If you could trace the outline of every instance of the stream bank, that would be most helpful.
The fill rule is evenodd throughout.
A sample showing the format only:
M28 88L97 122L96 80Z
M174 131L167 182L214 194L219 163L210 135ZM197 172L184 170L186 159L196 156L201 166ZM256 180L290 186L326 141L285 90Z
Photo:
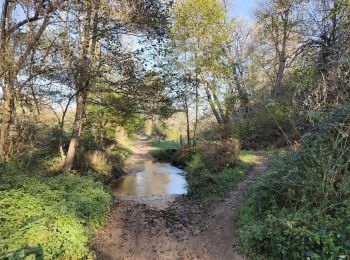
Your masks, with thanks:
M234 219L239 205L243 198L243 194L254 180L266 168L266 159L260 156L255 166L245 177L229 194L226 198L217 203L210 206L206 206L184 195L150 196L118 196L115 201L110 211L108 224L98 232L93 241L92 245L97 253L97 259L206 259L245 259L236 250ZM143 149L138 157L145 158L144 152L149 149L142 142Z

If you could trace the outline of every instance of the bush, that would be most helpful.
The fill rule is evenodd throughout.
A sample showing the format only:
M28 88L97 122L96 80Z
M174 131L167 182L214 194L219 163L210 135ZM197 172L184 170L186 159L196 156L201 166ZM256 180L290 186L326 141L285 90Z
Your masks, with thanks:
M105 153L100 151L89 151L83 156L85 156L85 160L87 164L87 166L92 168L95 171L102 174L109 175L111 174L112 170L112 166L109 164L108 159Z
M200 156L198 154L194 156L187 169L188 172L186 176L188 181L188 189L189 195L199 199L206 203L211 203L216 201L225 196L229 192L231 191L233 186L241 180L243 179L246 174L254 164L257 159L257 155L251 152L243 151L240 155L238 160L234 167L230 167L226 168L219 172L214 173L209 171L206 166L206 161Z
M78 165L78 169L85 174L87 173L95 179L102 182L106 183L110 181L114 178L118 178L124 174L123 168L124 164L122 160L119 155L114 153L114 150L110 151L109 153L105 151L93 150L95 151L91 151L81 152L79 157L81 158Z
M215 123L213 123L209 125L199 133L199 137L200 141L221 141L219 140L230 138L234 136L237 136L237 132L236 129L237 125L235 124L225 124L223 125Z
M191 160L188 164L186 177L189 184L189 194L196 197L209 201L213 200L213 198L219 197L228 191L231 183L239 180L243 176L242 173L245 173L246 167L240 168L243 164L233 168L237 163L240 150L240 144L238 140L233 138L229 138L220 142L204 142L198 145Z
M176 149L154 149L156 150L152 150L151 153L152 157L159 161L164 162L171 162L172 160L173 155L176 153Z
M222 125L214 124L207 128L199 134L201 140L217 141L235 136L241 140L242 149L248 150L252 149L257 150L267 148L274 149L284 147L289 144L285 134L292 141L299 137L296 132L296 130L292 123L296 113L289 105L283 104L278 104L272 100L266 103L261 103L255 104L248 113L243 116L234 118L230 124Z
M243 149L280 148L290 144L287 139L294 140L298 137L296 133L295 128L292 123L295 113L292 108L287 105L275 103L274 101L271 101L259 108L258 107L244 118L239 119L239 122L236 123L237 129L236 128L237 134L242 140L242 145Z
M169 162L179 167L186 167L189 161L191 160L193 152L193 148L185 146L179 149L157 149L152 151L151 154L156 160L164 162Z
M245 253L262 255L268 258L285 259L300 259L308 257L314 259L336 259L350 257L350 167L349 163L350 153L350 106L339 108L329 115L326 122L321 123L316 130L303 138L303 150L286 156L277 161L272 163L261 179L250 192L246 203L241 209L239 220L240 227L239 236L241 247Z
M251 154L244 153L239 159L240 151L240 143L238 139L232 138L228 138L215 142L203 142L197 145L195 148L186 146L176 149L159 149L152 151L152 156L156 159L160 161L170 162L178 166L186 167L187 172L186 177L188 181L188 194L206 203L211 203L224 196L231 190L232 186L243 178L250 168L255 162L257 157L255 154Z
M227 138L229 139L224 139L218 142L205 142L201 143L195 148L195 152L197 157L202 157L201 159L205 164L207 170L213 173L217 173L225 168L230 166L234 166L238 158L240 151L240 140L233 138Z
M89 240L95 229L100 227L106 220L106 213L111 202L111 195L104 190L102 184L86 177L63 176L47 178L29 178L18 172L18 170L4 165L0 165L0 258L22 259L28 256L49 259L78 259L93 258L93 253L89 247Z

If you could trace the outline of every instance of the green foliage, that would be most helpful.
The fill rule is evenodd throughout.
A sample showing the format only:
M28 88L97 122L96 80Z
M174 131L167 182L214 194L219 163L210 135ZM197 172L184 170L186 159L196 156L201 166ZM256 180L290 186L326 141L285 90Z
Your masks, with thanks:
M128 134L133 134L144 126L145 120L143 117L131 110L129 112L128 108L133 107L125 98L119 95L112 93L108 93L105 97L107 102L111 104L110 106L103 107L96 105L88 105L88 120L87 124L94 135L98 138L102 136L113 139L118 126L123 127ZM125 109L126 111L121 110Z
M255 152L243 152L237 163L240 147L238 140L231 138L232 139L223 140L219 142L204 142L200 144L195 148L185 146L178 149L157 149L151 152L153 157L160 161L170 162L179 166L186 167L187 172L186 177L188 181L190 195L199 199L206 203L213 202L227 194L231 189L233 185L242 179L249 169L255 163L257 156ZM164 143L162 147L168 147L169 143Z
M164 162L172 162L172 157L175 153L175 151L171 149L154 149L156 150L152 150L151 153L152 157L159 161Z
M93 258L93 253L89 247L89 240L95 229L100 227L106 220L106 213L112 197L103 188L102 184L86 177L63 176L47 178L29 178L23 175L15 168L0 164L0 258L21 259L28 257L35 257L39 259L80 259Z
M179 139L181 135L181 134L180 130L172 128L169 128L169 127L165 129L165 135L168 140L172 140L173 142L177 142L175 141L173 140L179 140ZM177 122L176 122L177 124L179 123Z
M230 28L231 22L228 23L223 3L219 0L183 0L175 2L173 9L173 25L171 35L175 49L183 53L190 53L187 60L178 62L180 66L185 65L188 60L204 72L223 73L227 72L227 68L222 61L225 54L225 48L231 39Z
M223 125L214 123L208 126L202 131L200 133L199 139L202 141L218 141L222 139L223 137L225 138L235 136L237 136L236 130L238 126L239 125L233 124L227 124Z
M279 104L271 100L269 102L256 104L254 108L248 113L243 116L245 117L237 117L233 119L231 123L223 125L213 124L205 128L199 135L200 140L207 140L214 141L229 137L238 137L241 141L243 149L261 149L270 148L275 149L289 145L288 140L285 135L287 135L289 139L293 140L296 135L296 130L292 122L296 114L294 110L289 105L283 104Z
M118 157L124 160L131 156L133 153L133 149L132 145L118 145L117 147L109 152L110 156L114 157Z
M195 156L200 160L204 162L206 170L214 174L222 170L227 167L231 167L235 165L237 161L241 149L240 140L233 138L226 139L214 142L203 142L199 144L195 147Z
M166 162L170 162L175 165L181 167L185 167L191 160L193 152L193 149L185 146L179 149L157 149L152 151L151 154L156 160Z
M271 101L266 104L257 105L253 110L244 117L235 119L232 125L232 132L242 140L242 147L246 149L279 148L288 145L288 140L285 135L287 135L289 139L293 140L296 135L296 131L294 125L292 123L296 113L290 106L276 103Z
M81 140L79 152L78 151L75 168L79 173L80 175L93 177L96 180L106 183L110 181L114 178L117 178L124 174L124 160L128 158L133 152L133 148L132 141L128 137L124 129L120 128L115 129L119 132L115 136L116 141L112 139L104 138L103 143L97 142L94 137L88 135Z
M98 150L86 150L83 148L79 149L79 153L77 154L76 161L75 170L77 171L75 175L86 176L93 177L96 181L100 181L104 183L108 183L110 181L114 178L117 178L124 174L123 168L124 166L123 160L125 155L129 155L130 151L122 147L116 147L116 148L109 150L102 149Z
M214 173L209 171L207 165L208 163L201 154L196 154L193 158L189 164L187 177L189 185L189 195L199 199L205 203L211 203L217 201L228 193L236 183L243 179L246 174L252 166L257 161L257 155L253 152L248 151L244 151L239 157L237 164L233 167L229 167L224 169L218 173Z
M305 136L303 140L303 149L297 152L283 156L271 163L268 169L250 192L247 201L241 209L239 220L239 238L242 250L247 254L264 256L269 259L300 259L308 257L312 259L344 259L350 257L350 170L349 166L350 150L350 142L349 138L350 130L350 106L343 106L329 114L326 121L322 122L315 131Z

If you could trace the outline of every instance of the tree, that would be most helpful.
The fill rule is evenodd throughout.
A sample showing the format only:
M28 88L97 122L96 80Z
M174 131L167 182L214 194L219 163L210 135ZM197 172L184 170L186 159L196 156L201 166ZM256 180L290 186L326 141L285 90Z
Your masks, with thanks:
M86 115L86 105L89 92L95 87L97 78L104 78L109 79L114 77L118 77L118 70L113 70L114 64L108 63L111 61L107 57L113 53L113 49L119 47L120 41L120 35L137 34L141 37L144 35L150 37L162 37L165 32L164 28L166 24L166 10L163 5L156 1L121 1L116 7L124 9L125 13L109 8L114 5L108 1L97 2L95 1L88 1L82 2L78 9L73 12L77 12L75 24L79 24L81 28L70 39L78 39L77 46L79 46L78 50L73 48L69 51L73 53L74 61L72 69L74 76L76 107L76 114L69 146L64 162L64 170L70 170L73 166ZM109 41L112 36L117 42ZM113 46L106 46L107 43ZM114 60L113 61L118 64L118 61ZM111 76L111 72L116 74ZM68 42L71 47L72 45Z
M3 160L9 160L13 151L13 140L11 130L15 131L16 123L15 107L16 97L16 93L20 87L18 84L18 77L24 68L28 59L37 46L42 35L48 26L55 12L63 6L64 0L50 1L29 1L22 3L15 1L5 0L1 9L0 48L2 50L0 54L0 83L2 87L3 98L2 107L2 118L0 144L0 155ZM21 15L17 18L14 12L19 12Z
M239 103L238 109L240 115L246 115L249 111L249 91L252 92L251 80L252 72L249 68L253 61L254 57L253 57L255 50L253 44L252 29L249 25L248 21L241 19L235 19L234 27L233 32L233 41L231 45L228 49L229 54L228 55L229 64L232 70L229 80L230 91L232 92L231 100L227 102L230 107L226 109L235 109L235 102ZM237 114L235 111L231 111L232 115ZM239 94L235 96L235 92Z
M300 53L301 49L301 39L297 29L300 25L302 21L301 2L303 1L289 0L269 0L260 2L260 7L256 13L256 16L258 20L258 26L261 33L260 44L265 45L271 53L274 53L271 59L274 71L271 79L272 83L272 89L271 94L273 98L278 99L280 98L283 78L286 70L290 67Z
M183 66L186 74L190 72L195 80L196 110L198 110L199 94L199 85L201 85L213 114L219 124L227 123L228 119L219 93L224 83L224 79L228 72L227 65L226 49L231 40L230 33L231 21L227 21L225 10L222 1L218 0L213 1L205 0L196 1L192 0L182 0L175 3L173 11L173 20L172 35L173 45L175 49L179 54L178 62Z
M78 16L81 11L83 18L80 22L80 33L79 38L80 38L78 54L76 62L74 75L76 96L76 110L75 119L73 124L72 133L66 157L65 158L63 168L66 170L70 170L73 166L74 159L76 155L76 151L78 147L82 131L86 109L86 101L89 90L93 84L93 79L92 74L96 72L93 69L93 65L97 63L95 59L96 53L96 48L99 17L98 18L99 6L99 1L94 1L89 0L82 3L82 8L78 12Z

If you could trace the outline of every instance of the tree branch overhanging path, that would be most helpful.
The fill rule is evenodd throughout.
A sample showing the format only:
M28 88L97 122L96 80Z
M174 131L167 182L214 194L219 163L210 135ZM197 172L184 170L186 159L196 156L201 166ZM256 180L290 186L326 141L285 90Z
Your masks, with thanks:
M243 259L247 257L267 259L350 259L350 176L350 4L349 0L257 0L249 18L234 15L255 1L197 0L0 0L0 259Z

